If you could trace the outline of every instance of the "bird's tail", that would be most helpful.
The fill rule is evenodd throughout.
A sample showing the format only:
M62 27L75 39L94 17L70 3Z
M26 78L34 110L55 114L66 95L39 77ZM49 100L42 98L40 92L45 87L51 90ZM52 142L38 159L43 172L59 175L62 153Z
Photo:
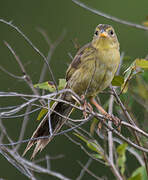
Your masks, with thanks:
M70 105L66 103L62 102L55 102L52 107L51 110L52 111L50 115L50 119L51 124L52 134L50 138L46 138L34 140L31 140L28 144L23 154L23 157L29 149L35 144L36 144L36 146L34 150L31 158L34 158L38 151L42 151L44 148L51 140L54 136L60 129L66 121L68 119L65 117L70 117L69 116L71 113L73 107ZM34 132L31 138L36 138L45 136L49 136L50 135L49 130L49 120L48 118L44 118L46 119L43 119ZM74 100L69 93L65 93L59 98L61 99L69 102L73 104L75 102ZM63 115L64 117L62 117Z

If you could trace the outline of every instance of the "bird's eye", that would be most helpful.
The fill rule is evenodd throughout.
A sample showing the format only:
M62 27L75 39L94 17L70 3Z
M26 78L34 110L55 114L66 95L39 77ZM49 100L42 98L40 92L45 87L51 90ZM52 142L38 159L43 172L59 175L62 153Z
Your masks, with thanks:
M97 36L99 32L97 31L95 31L95 35Z
M114 31L113 30L109 30L108 34L109 32L109 35L113 36L114 35Z

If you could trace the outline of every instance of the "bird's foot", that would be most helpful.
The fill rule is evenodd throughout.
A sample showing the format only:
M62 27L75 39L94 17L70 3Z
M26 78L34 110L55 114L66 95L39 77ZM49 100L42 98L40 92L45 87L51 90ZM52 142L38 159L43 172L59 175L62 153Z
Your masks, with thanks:
M90 103L87 102L84 95L82 95L81 98L82 104L83 102L82 106L83 110L83 114L84 118L87 118L88 114L87 111L88 111L92 112L93 110L93 109Z
M107 120L112 121L117 128L120 133L121 130L121 120L117 117L113 115L111 115L107 113L104 115ZM98 125L98 131L97 129L98 133L99 133L102 127L103 123L104 122L99 122Z
M117 117L113 115L111 115L107 113L105 114L105 118L106 118L111 121L116 125L114 126L120 127L121 123L121 120Z

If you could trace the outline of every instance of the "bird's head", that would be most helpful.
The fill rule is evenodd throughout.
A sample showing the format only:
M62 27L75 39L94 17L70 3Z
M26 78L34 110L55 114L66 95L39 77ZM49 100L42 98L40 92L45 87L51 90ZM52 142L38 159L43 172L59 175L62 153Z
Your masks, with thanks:
M119 49L119 45L117 37L114 30L112 26L105 24L99 24L96 28L94 34L94 36L92 42L93 47L97 49L102 49L115 48Z

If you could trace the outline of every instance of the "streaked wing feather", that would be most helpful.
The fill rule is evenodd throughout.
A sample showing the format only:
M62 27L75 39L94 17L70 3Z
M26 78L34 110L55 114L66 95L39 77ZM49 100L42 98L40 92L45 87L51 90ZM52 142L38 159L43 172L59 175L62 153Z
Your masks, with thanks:
M71 77L73 73L74 73L77 68L78 70L80 66L81 68L81 63L83 63L83 59L85 59L81 57L83 56L81 55L86 56L86 54L88 54L93 48L91 44L92 43L89 43L87 44L80 49L75 56L66 73L66 81L68 81Z

